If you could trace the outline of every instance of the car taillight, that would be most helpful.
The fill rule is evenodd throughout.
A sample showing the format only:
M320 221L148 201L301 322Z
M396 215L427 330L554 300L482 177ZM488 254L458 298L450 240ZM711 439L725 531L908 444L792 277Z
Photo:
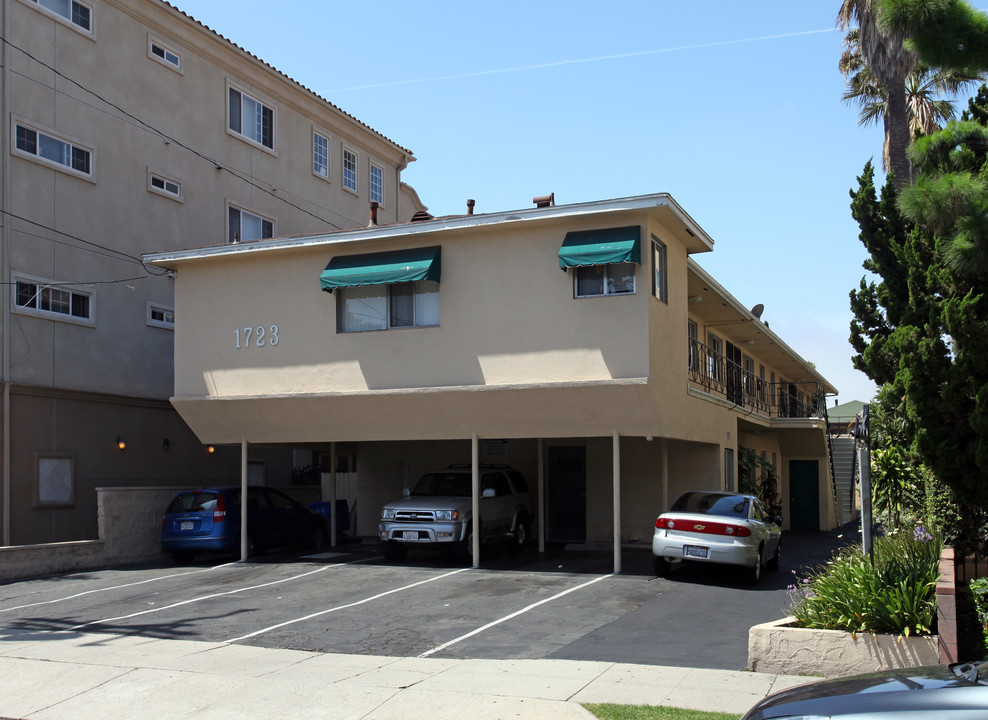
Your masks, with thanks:
M226 514L224 496L219 494L213 515L213 521L216 522L225 520Z
M751 535L751 530L746 526L716 522L696 521L658 517L655 524L655 528L670 530L678 529L685 532L689 532L737 537L747 537Z

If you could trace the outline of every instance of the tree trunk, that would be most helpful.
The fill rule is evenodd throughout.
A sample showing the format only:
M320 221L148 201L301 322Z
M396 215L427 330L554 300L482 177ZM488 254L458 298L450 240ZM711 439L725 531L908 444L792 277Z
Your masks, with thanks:
M887 129L889 145L890 170L894 173L893 180L896 190L900 191L912 181L912 170L911 165L906 155L906 150L911 141L908 124L905 85L905 74L897 74L888 81Z

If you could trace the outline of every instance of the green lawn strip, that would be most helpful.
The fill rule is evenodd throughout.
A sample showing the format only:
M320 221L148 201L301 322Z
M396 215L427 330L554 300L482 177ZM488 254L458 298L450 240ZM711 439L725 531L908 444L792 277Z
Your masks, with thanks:
M641 706L614 704L588 704L583 706L596 717L602 720L739 720L740 715L734 714L698 711L671 707L645 705Z

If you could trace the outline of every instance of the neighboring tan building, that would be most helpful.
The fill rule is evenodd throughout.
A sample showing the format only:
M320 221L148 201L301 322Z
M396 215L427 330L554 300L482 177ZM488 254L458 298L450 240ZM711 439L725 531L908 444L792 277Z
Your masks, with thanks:
M0 265L6 287L0 311L3 434L0 544L24 544L96 537L96 486L192 483L240 478L240 453L221 448L211 456L167 401L173 393L173 330L184 321L173 302L174 280L169 272L142 264L141 255L150 251L367 226L372 200L380 222L404 221L425 208L400 176L413 154L161 0L2 0L2 132ZM258 449L251 466L258 482L290 483L296 460L284 447L271 451ZM251 317L258 309L247 291L240 310ZM209 290L219 301L224 289Z
M204 444L301 447L343 458L356 473L341 492L353 509L353 533L374 537L380 508L426 471L455 463L511 463L544 493L537 530L545 541L589 543L649 543L655 518L682 491L693 488L736 488L739 452L750 451L774 466L781 477L781 503L789 529L830 529L836 524L823 399L837 390L688 256L713 249L713 242L669 195L655 195L488 214L439 218L307 236L157 253L145 257L150 266L174 272L177 310L175 407Z

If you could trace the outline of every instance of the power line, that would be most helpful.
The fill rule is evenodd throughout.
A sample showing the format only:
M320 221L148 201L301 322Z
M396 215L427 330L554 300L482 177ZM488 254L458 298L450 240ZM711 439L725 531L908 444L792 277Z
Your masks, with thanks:
M173 137L87 87L36 57L26 50L14 44L4 37L0 36L0 41L23 54L36 63L43 67L129 118L147 130L167 141L175 144L211 164L218 170L226 172L254 188L307 215L336 229L343 229L343 227L316 214L290 201L239 172L232 170L220 161L209 156ZM321 208L357 226L361 223L329 208Z

